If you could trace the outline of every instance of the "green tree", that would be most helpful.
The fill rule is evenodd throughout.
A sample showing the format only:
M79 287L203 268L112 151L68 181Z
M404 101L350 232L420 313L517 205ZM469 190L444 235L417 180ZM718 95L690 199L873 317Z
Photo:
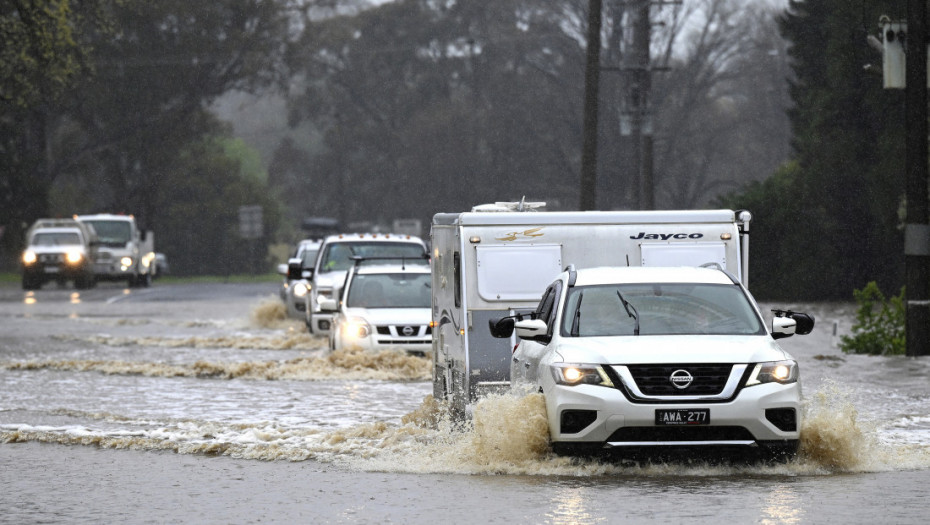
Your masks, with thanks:
M161 195L172 191L177 157L208 136L226 134L206 108L217 97L231 90L249 91L281 84L286 75L281 62L293 15L291 0L218 0L209 2L121 0L73 3L75 15L86 16L88 11L105 4L108 24L75 25L70 16L72 34L87 65L83 75L75 76L67 94L55 103L44 93L37 108L0 114L1 147L20 156L1 160L15 166L17 176L0 176L0 188L12 188L20 193L9 204L18 212L19 222L29 222L47 213L60 215L104 211L134 213L145 227L156 229L166 218ZM67 6L66 2L45 2L44 6ZM10 134L7 141L5 131L21 128L26 131ZM53 189L50 198L55 208L47 207L49 187ZM156 235L160 243L166 241L165 235ZM75 26L83 29L77 36ZM195 188L210 191L204 185Z
M55 127L55 118L66 99L65 95L91 71L89 34L107 35L111 21L109 8L121 0L91 0L75 3L68 0L2 0L0 4L0 224L4 232L0 235L0 268L10 266L10 262L18 252L24 229L29 222L48 213L47 200L51 182L49 152L49 131Z
M277 229L281 216L279 204L272 196L264 181L268 176L251 161L256 152L244 147L237 139L208 137L188 145L167 171L162 191L158 195L157 205L163 212L159 215L160 219L152 226L156 233L157 249L167 254L171 261L173 274L182 275L216 274L225 275L254 271L258 261L258 271L267 271L270 267L264 256L269 233ZM262 205L265 238L256 240L242 239L239 233L239 206Z
M790 49L794 78L790 91L795 107L790 113L794 139L794 164L778 173L770 184L756 185L723 200L724 205L752 210L757 221L753 235L753 259L761 266L752 278L761 298L790 296L796 299L847 299L852 287L875 280L882 287L899 287L903 277L903 237L898 227L898 209L903 193L903 93L882 89L880 78L863 73L863 65L881 60L866 43L866 33L882 14L904 17L893 10L901 3L880 1L852 4L843 0L792 0L781 22L782 33L792 44ZM761 258L760 249L783 255L768 260ZM787 217L784 222L772 221L777 216Z
M898 296L886 298L873 280L862 289L853 290L858 307L852 335L841 337L840 348L847 353L878 355L903 355L906 351L905 322L906 311L905 304L905 291L903 287Z
M95 10L104 7L104 2L84 2L96 9L73 10L71 0L3 0L0 4L0 101L18 107L28 108L46 104L59 98L88 69L87 58L89 48L80 38L89 14L100 14Z
M532 2L518 0L442 3L400 0L355 15L309 22L301 40L294 45L291 61L306 80L305 91L294 94L290 104L296 121L310 120L324 135L326 151L305 168L306 203L323 201L313 214L340 215L344 220L375 219L385 211L396 217L419 217L425 220L437 209L463 209L476 203L530 195L541 197L556 196L573 207L576 201L580 138L581 85L568 80L580 75L583 62L580 44L558 26L564 21L563 2ZM288 151L282 151L279 158L298 159Z

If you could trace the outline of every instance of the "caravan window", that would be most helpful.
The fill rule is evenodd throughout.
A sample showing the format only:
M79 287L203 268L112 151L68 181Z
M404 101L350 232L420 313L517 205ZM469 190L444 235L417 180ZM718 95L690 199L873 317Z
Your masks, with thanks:
M540 293L561 273L561 245L509 245L507 246L477 246L477 287L479 296L486 301L533 301L540 297Z

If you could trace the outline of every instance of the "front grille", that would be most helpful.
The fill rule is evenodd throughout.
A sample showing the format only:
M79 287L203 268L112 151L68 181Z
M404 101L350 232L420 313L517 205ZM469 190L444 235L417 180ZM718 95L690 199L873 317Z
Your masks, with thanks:
M39 262L47 264L59 264L64 262L64 255L57 253L50 253L48 254L40 254L38 257Z
M606 441L613 442L636 442L685 441L740 441L755 440L754 436L744 427L734 426L660 426L656 427L623 427L614 432Z
M377 333L380 335L395 337L421 337L431 335L431 328L427 325L420 326L418 325L379 325L375 327Z
M687 364L683 365L631 365L627 366L640 391L644 394L650 396L675 396L716 395L721 393L729 378L732 368L732 364ZM679 370L684 370L691 374L693 381L685 388L680 389L675 387L670 380L672 374Z

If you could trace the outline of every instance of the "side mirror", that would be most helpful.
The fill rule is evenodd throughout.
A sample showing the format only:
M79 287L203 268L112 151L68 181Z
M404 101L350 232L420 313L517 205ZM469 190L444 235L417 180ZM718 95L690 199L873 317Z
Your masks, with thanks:
M287 278L293 280L302 279L302 260L298 258L293 258L288 260L287 269Z
M547 331L547 326L544 320L538 319L529 319L515 322L514 327L517 337L522 339L543 342L548 342Z
M328 312L338 312L338 302L334 299L325 299L320 302L320 307L321 311Z
M277 265L277 273L280 275L287 276L288 274L288 265L283 263Z
M789 317L774 317L772 321L772 328L771 332L774 339L786 338L795 334L796 330L797 322L793 319Z
M777 339L791 336L792 335L807 335L813 330L815 323L814 316L805 313L779 310L773 310L775 317L773 318L772 331L773 338Z
M795 333L798 335L807 335L813 330L815 323L814 317L809 314L792 312L788 315L797 322Z
M509 338L513 334L515 322L513 317L505 317L500 319L494 318L489 319L489 327L491 335L496 338Z

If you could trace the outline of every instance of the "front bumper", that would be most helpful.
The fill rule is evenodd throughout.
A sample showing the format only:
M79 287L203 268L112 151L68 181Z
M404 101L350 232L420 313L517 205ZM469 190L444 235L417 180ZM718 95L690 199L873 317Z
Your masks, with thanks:
M552 384L547 387L545 394L551 439L555 449L583 448L621 451L625 449L634 450L689 447L702 448L718 447L745 448L783 447L796 449L800 434L801 420L800 383L784 385L773 383L742 388L733 399L723 402L631 402L619 389L592 385L565 386ZM700 408L709 410L710 423L705 425L656 425L656 410L689 409Z
M424 355L432 350L431 328L427 325L414 327L407 325L403 326L411 328L406 335L402 331L402 327L398 325L383 325L374 327L374 332L364 337L350 337L343 334L336 338L340 347L353 348L359 348L369 351L394 350L402 350L412 354ZM336 325L337 330L342 329Z

